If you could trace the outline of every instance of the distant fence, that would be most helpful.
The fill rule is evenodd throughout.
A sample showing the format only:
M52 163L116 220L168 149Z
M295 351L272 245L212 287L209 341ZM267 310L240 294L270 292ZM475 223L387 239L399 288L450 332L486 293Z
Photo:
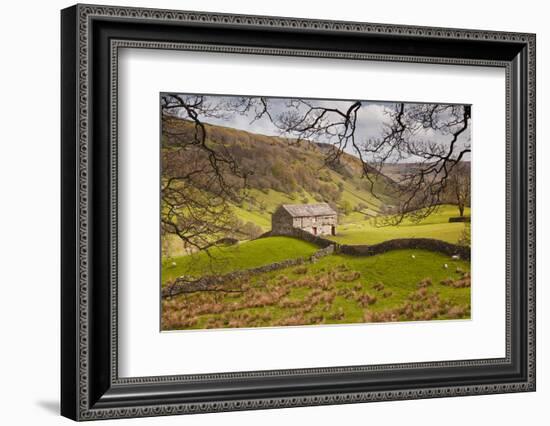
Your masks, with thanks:
M405 238L403 239L396 239L385 241L381 243L373 245L341 245L337 248L340 253L361 256L372 256L394 250L405 249L420 249L438 252L450 256L458 256L462 259L466 260L470 259L470 247L461 246L435 239L421 238Z
M462 216L458 217L449 217L448 221L451 223L461 222L465 222L467 223L471 222L471 217L469 216Z
M313 235L306 231L299 229L294 229L292 232L284 234L267 232L258 238L273 236L288 236L298 238L312 243L320 247L325 247L334 246L334 252L359 256L371 256L387 252L392 250L407 249L421 249L438 252L451 256L458 255L461 259L470 260L470 248L446 242L441 240L426 238L408 238L388 240L378 244L370 245L343 245L321 237Z

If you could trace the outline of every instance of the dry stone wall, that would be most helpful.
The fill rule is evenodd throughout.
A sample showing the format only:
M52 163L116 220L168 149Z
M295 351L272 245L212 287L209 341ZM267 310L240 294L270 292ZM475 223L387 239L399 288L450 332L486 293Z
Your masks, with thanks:
M375 245L342 245L335 242L309 233L299 229L293 229L292 232L284 233L285 234L268 232L259 237L262 238L270 236L283 235L298 238L312 243L323 248L333 246L333 252L352 255L369 256L384 253L388 251L402 249L422 249L437 252L451 256L458 256L462 259L466 260L470 260L470 247L462 246L435 239L423 238L409 238L389 240Z
M308 258L301 258L289 259L249 269L237 271L221 275L212 275L204 276L199 278L187 276L181 276L175 279L173 283L166 285L162 290L162 297L168 297L183 293L187 293L201 291L223 290L223 285L236 280L249 278L257 274L269 272L303 264L309 262L314 263L323 257L334 253L334 244L321 249L316 252Z
M258 238L263 238L273 236L286 236L298 238L302 240L310 242L320 247L324 248L329 246L338 245L334 241L318 236L312 234L306 231L294 228L287 232L278 232L270 231L263 234Z
M290 259L253 268L229 273L222 275L209 275L198 278L186 276L179 277L172 283L162 288L162 297L168 297L183 293L203 291L223 290L223 285L236 280L249 278L256 274L274 271L310 262L314 263L321 258L335 253L339 253L356 256L372 256L394 250L405 249L420 249L438 252L450 256L456 256L464 260L470 260L470 248L453 244L440 240L424 238L395 239L372 245L342 245L299 229L295 229L289 233L282 234L271 231L264 234L258 238L281 235L295 237L312 243L322 248L308 258L302 258Z
M470 248L453 244L440 240L424 238L411 238L407 239L398 239L390 240L374 245L339 245L339 252L350 255L367 256L371 256L387 252L392 250L407 249L420 249L438 252L450 256L458 256L464 260L470 260Z

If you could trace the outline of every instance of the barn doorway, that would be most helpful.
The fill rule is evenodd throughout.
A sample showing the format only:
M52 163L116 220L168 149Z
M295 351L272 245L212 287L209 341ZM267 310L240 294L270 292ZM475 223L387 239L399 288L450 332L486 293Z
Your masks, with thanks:
M313 234L316 235L317 235L317 227L313 227Z
M337 235L335 233L335 227L333 224L331 227L331 235L333 236Z

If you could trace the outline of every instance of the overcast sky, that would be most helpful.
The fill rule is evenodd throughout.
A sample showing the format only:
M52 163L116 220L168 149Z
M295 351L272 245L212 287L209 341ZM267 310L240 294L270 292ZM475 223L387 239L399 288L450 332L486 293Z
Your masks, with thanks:
M357 126L355 132L356 140L360 142L372 139L379 139L382 135L385 124L389 123L388 110L394 107L395 102L368 101L361 101L361 106L357 114ZM224 126L270 136L284 136L271 121L267 116L254 120L255 114L254 110L242 114L234 112L228 113L224 118L200 117L203 122L211 124ZM335 108L345 112L355 101L304 99L316 106ZM451 135L445 135L428 128L421 136L424 141L448 145L451 139ZM288 109L289 98L267 98L269 106L272 118ZM234 101L239 97L227 96L205 95L205 100L213 105ZM471 144L471 122L469 128L458 138L457 150L462 148L466 142ZM469 160L471 156L467 153L463 160ZM405 161L416 161L413 157ZM349 153L356 155L350 148Z

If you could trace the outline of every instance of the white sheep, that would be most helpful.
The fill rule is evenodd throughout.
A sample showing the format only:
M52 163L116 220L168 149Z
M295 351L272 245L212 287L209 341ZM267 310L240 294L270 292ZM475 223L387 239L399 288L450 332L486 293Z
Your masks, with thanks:
M172 268L173 267L177 266L176 262L174 260L171 264Z
M460 259L460 255L452 255L452 260L458 260Z
M413 253L411 256L412 259L415 259L415 255Z
M448 269L448 264L445 263L443 266L445 269Z

